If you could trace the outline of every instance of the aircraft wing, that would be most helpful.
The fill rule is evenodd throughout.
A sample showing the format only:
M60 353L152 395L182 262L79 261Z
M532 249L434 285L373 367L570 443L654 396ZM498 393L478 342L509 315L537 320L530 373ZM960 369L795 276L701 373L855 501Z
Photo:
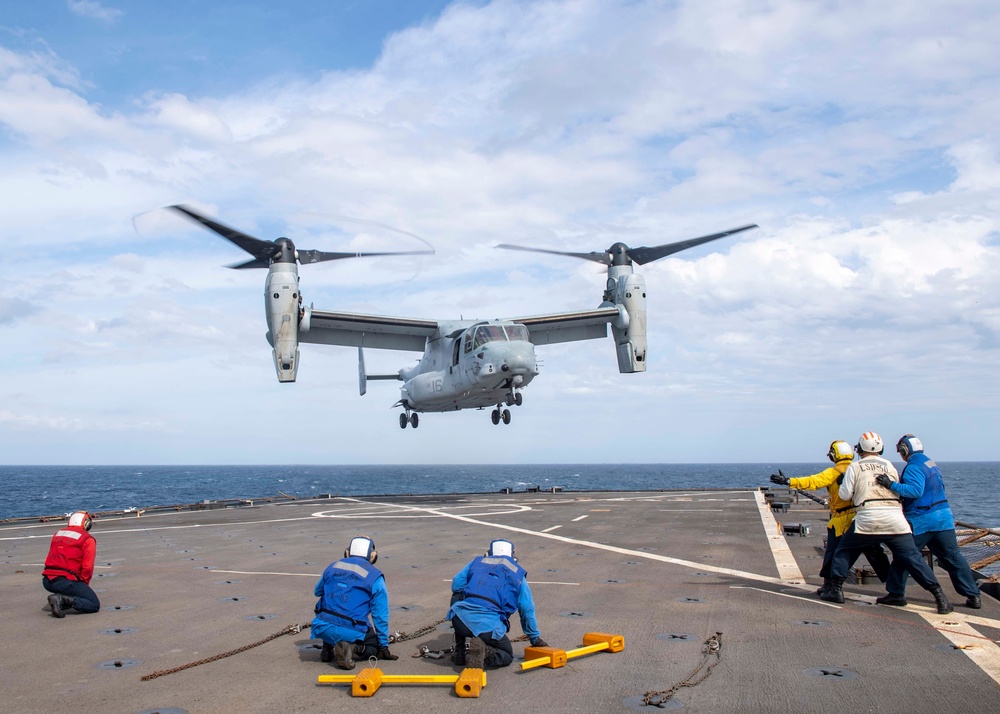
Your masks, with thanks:
M508 319L513 322L525 325L529 331L529 340L536 345L543 345L582 340L603 338L607 336L607 324L620 318L618 307L602 307L597 309Z
M438 329L439 323L434 320L312 310L309 330L299 332L299 342L423 352L427 337L434 335Z

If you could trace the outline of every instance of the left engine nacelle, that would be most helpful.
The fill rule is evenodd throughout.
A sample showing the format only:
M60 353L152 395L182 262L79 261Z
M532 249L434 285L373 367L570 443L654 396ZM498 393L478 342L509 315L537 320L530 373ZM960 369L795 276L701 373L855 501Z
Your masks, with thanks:
M609 284L609 292L620 309L624 308L628 319L611 325L616 345L616 349L620 373L646 372L646 291L644 279L641 275L626 273L619 276Z
M265 310L269 331L267 335L268 342L272 345L274 362L279 382L295 382L299 358L298 339L300 307L297 270L281 269L274 264L266 282L265 299Z

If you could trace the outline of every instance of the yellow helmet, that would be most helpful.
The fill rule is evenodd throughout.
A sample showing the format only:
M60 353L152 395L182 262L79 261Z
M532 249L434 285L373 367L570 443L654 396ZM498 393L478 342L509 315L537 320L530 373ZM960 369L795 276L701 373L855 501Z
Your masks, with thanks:
M846 441L840 440L836 440L831 442L827 456L834 463L841 461L853 459L853 449Z

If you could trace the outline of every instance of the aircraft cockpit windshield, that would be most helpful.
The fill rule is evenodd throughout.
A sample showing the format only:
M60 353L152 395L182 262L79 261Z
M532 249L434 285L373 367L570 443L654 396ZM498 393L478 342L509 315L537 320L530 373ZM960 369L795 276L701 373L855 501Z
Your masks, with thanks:
M522 325L481 325L475 328L474 338L471 331L466 334L465 347L466 352L476 349L489 342L516 341L528 341L528 329Z

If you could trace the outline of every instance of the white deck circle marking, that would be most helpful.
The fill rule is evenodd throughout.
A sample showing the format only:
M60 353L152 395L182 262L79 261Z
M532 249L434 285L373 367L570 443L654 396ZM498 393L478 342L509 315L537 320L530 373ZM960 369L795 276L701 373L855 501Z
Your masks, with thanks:
M467 509L490 509L462 514L467 517L474 517L492 516L526 512L532 510L530 506L510 504L468 504L464 505L440 508L434 509L440 513L428 512L424 509L413 508L413 512L400 512L400 508L407 509L413 507L405 506L396 506L353 510L346 512L331 510L312 513L311 517L352 519L359 518L389 518L393 519L416 518L434 518L449 517L451 512Z

